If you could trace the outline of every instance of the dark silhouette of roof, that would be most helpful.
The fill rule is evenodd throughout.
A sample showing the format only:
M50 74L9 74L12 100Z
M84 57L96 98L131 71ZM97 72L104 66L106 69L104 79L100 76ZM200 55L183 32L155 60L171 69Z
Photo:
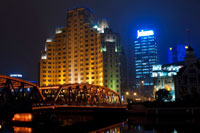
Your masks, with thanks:
M194 49L189 45L188 49L186 50L189 51L194 51Z
M191 67L189 66L186 66L182 67L180 70L179 68L179 72L176 74L179 76L181 76L186 69L187 67ZM196 69L199 69L200 71L200 63L197 62L197 63L192 64L198 68Z

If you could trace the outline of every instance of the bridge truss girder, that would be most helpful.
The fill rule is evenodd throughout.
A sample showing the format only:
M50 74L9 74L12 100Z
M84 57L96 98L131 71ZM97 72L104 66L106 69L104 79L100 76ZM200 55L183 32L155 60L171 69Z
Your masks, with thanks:
M79 105L95 105L114 104L121 104L121 100L119 94L112 90L108 88L97 85L85 84L81 83L83 84L73 84L57 86L40 87L40 89L42 93L46 99L45 101L48 103L55 104L60 104Z
M2 105L7 104L23 103L28 101L31 103L39 103L43 101L44 99L43 95L42 95L38 86L37 85L27 81L17 78L15 78L3 75L0 75L0 99Z

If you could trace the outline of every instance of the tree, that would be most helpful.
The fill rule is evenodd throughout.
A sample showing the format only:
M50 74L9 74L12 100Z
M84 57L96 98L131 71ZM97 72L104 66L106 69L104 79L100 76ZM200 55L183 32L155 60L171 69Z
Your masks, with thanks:
M172 97L170 92L165 89L161 89L157 91L155 95L156 100L159 102L163 102L167 100L167 101L171 100Z

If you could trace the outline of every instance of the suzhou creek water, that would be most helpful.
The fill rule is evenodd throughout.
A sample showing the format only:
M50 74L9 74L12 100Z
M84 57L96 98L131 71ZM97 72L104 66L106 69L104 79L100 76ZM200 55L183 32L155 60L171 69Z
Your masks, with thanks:
M5 116L0 118L0 132L14 132L19 133L23 132L30 133L47 132L52 133L68 132L77 133L131 133L198 133L199 131L200 122L200 118L196 117L197 118L187 118L181 117L177 118L171 117L158 117L160 118L154 117L130 116L122 118L117 118L117 117L113 119L100 117L97 118L93 116L87 115L63 115L61 116L55 116L55 121L53 122L38 121L33 124L27 124L13 123L9 120Z

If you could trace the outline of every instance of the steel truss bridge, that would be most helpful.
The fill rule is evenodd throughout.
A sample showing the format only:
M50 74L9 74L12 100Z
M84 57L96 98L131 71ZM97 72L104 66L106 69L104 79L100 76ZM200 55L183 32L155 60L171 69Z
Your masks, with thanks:
M9 103L7 104L16 103L22 103L28 101L29 101L32 103L40 103L44 101L45 99L41 92L40 93L40 89L36 84L17 78L15 78L3 75L0 75L0 103L3 104Z
M120 95L114 91L108 88L101 86L97 85L93 85L84 83L80 84L72 84L52 86L40 87L33 83L17 78L13 78L8 76L2 75L0 75L0 105L9 104L20 104L27 103L32 106L32 110L46 109L53 108L68 108L66 107L75 108L126 108L121 103Z

